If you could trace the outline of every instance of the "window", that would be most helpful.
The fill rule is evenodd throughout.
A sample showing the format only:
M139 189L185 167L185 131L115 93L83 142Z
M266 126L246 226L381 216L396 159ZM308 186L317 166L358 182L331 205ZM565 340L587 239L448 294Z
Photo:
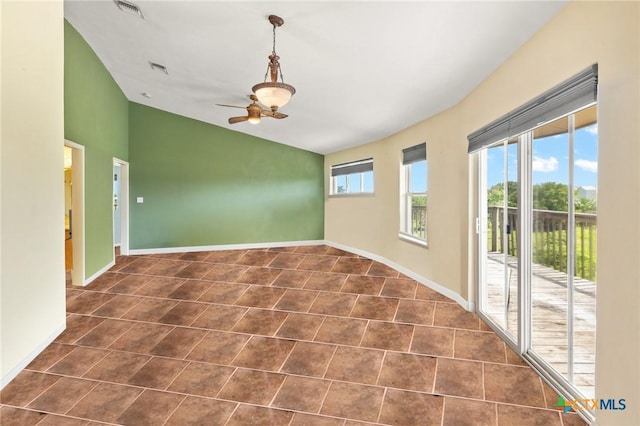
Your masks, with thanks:
M331 166L331 195L364 194L372 194L374 190L373 167L373 158L346 163Z
M404 149L402 153L401 182L401 217L400 232L401 236L405 235L413 239L417 239L421 242L426 242L427 206L427 169L426 142L418 145Z

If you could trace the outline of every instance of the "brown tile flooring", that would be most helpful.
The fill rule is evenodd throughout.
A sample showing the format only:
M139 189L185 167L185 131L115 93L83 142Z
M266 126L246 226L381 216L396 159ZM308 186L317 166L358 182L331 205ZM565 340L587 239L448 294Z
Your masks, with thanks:
M375 261L326 246L305 246L273 249L206 252L144 256L118 257L116 266L85 288L67 288L67 329L1 392L1 425L93 425L97 424L184 425L355 425L369 423L408 425L564 425L584 424L575 414L563 415L554 406L558 396L474 314L465 311L455 302Z

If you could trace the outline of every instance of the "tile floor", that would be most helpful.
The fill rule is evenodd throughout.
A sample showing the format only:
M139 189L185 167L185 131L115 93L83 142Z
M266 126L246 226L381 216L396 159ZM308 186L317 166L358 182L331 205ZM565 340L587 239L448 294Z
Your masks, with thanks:
M298 247L118 257L116 266L85 288L67 287L67 329L1 392L1 425L85 425L110 424L158 425L360 425L368 423L406 425L584 425L576 414L564 415L554 407L558 396L474 314L465 311L455 302L380 263L326 246Z

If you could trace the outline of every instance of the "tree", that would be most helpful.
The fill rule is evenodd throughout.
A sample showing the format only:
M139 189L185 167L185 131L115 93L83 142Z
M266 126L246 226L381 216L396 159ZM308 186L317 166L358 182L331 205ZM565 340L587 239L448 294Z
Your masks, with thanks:
M426 206L427 198L427 196L425 195L414 195L411 197L412 205L413 206Z
M533 208L539 210L561 211L564 212L568 211L568 185L556 182L545 182L533 186ZM575 213L595 213L597 209L597 201L578 196L577 188L574 193L575 209ZM498 183L490 188L487 195L487 202L488 206L495 206L502 207L504 203L504 183ZM517 207L518 197L518 186L516 181L507 181L508 207Z
M504 204L504 183L498 183L490 188L487 195L487 206L497 206L502 207ZM518 187L517 182L513 181L507 181L507 187L508 207L517 207L518 193Z
M578 196L578 192L576 188L575 195L576 200L575 205L575 212L580 213L597 213L597 204L595 200L590 199Z
M555 182L544 182L544 183L533 185L533 208L541 210L562 211L567 211L568 204L568 188L566 184Z

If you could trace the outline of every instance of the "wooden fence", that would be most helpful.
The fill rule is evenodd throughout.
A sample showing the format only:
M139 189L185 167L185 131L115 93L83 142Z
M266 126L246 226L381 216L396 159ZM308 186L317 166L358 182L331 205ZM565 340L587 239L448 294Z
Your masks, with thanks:
M567 272L567 244L568 212L563 212L533 209L532 236L532 261L559 271ZM597 214L575 213L576 248L575 267L575 275L588 280L595 280L596 274L596 262ZM494 252L506 252L511 256L517 256L517 227L518 221L517 208L513 207L508 208L506 224L504 218L504 207L490 206L488 210L489 239L488 243L489 251ZM506 251L503 245L503 236L505 231L507 235L507 244Z
M424 239L425 238L426 220L426 206L412 206L411 211L411 232L412 234Z

